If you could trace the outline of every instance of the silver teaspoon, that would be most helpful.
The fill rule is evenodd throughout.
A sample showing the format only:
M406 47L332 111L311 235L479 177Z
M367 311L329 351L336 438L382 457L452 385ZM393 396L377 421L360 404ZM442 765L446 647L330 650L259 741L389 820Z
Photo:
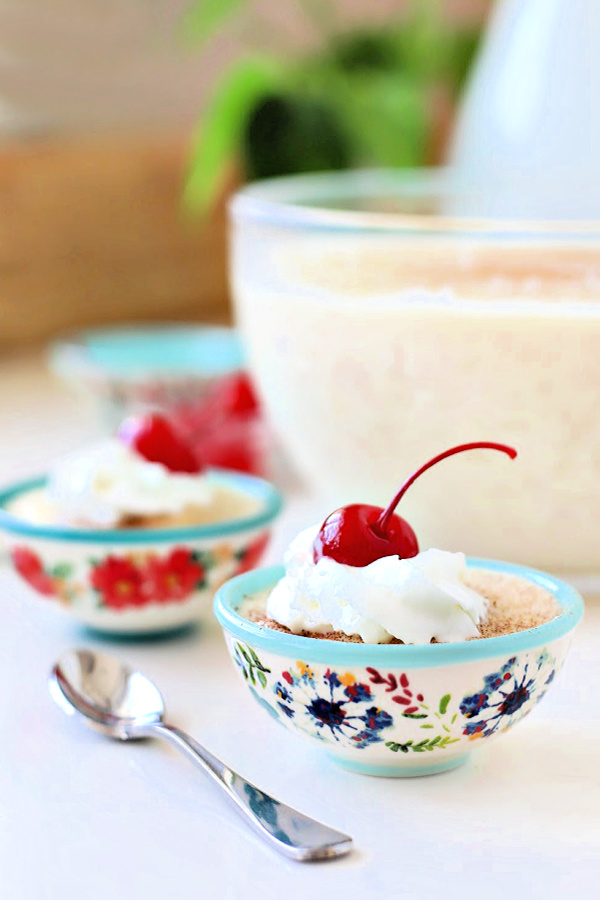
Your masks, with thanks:
M60 707L70 714L79 713L90 725L111 738L124 741L155 737L162 737L182 751L221 787L254 829L267 843L284 855L299 862L338 858L352 850L352 838L312 819L284 804L255 787L219 760L191 737L163 720L165 709L163 698L156 686L140 672L132 670L111 656L89 650L81 649L67 652L53 668L49 678L50 692Z

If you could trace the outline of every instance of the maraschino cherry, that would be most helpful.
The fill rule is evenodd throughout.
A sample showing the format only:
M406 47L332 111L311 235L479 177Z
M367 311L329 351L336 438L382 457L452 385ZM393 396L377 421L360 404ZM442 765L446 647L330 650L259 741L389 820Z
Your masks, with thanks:
M162 464L172 472L197 473L202 470L202 466L194 453L174 428L168 419L159 413L149 413L143 415L130 417L123 422L118 431L118 439L131 448L148 461Z
M508 445L486 442L476 442L456 446L436 456L413 473L403 484L386 509L364 504L353 504L334 511L323 523L313 545L313 557L316 564L322 557L329 557L343 564L356 567L364 567L378 559L389 556L398 556L403 559L416 556L419 551L418 541L412 528L404 519L395 514L395 509L407 490L421 474L442 460L455 454L474 449L491 449L504 452L513 460L517 455L517 451Z

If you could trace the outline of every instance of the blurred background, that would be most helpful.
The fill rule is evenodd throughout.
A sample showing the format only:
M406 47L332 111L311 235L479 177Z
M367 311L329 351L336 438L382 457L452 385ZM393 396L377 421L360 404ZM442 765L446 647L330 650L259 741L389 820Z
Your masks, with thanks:
M594 520L600 528L600 365L596 348L600 339L600 5L595 0L122 0L8 0L0 5L0 424L6 435L0 460L7 476L41 469L66 450L114 427L131 409L168 408L206 464L265 474L288 488L298 476L315 491L321 508L355 499L384 503L397 479L449 444L490 437L520 447L509 490L496 462L456 461L452 476L435 473L405 504L427 544L597 575ZM50 371L85 399L80 415ZM227 212L233 194L248 183L233 209L228 271ZM293 176L284 186L261 184L273 176Z
M0 354L11 353L70 328L142 320L228 321L230 317L225 258L224 197L246 177L356 165L422 165L441 160L454 109L490 4L487 0L380 0L375 4L360 0L198 0L156 0L152 2L100 0L10 0L0 6Z

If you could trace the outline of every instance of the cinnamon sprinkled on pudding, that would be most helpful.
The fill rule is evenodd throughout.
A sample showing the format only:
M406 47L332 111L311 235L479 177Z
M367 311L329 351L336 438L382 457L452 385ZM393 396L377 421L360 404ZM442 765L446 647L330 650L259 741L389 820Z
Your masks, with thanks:
M486 620L479 627L480 635L470 640L494 637L516 633L545 624L558 616L561 611L559 604L550 592L523 578L482 569L470 569L464 579L466 585L484 596L490 602ZM265 609L267 592L245 600L238 611L249 621L272 630L292 634L290 630L267 616ZM358 635L349 636L339 631L320 633L301 631L300 636L316 639L356 643L364 642ZM399 644L404 643L394 637L390 643Z
M559 603L550 592L523 578L482 569L469 569L464 580L467 585L481 594L489 601L489 605L487 618L479 627L481 639L515 633L540 626L547 623L558 616L561 611Z

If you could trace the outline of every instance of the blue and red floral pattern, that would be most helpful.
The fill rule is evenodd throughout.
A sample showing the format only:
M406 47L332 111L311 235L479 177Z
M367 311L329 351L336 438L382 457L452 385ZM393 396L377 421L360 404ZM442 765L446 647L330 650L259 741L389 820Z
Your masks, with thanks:
M473 695L465 696L458 707L463 716L468 720L462 732L471 740L492 735L499 730L506 730L526 715L532 708L530 701L535 693L536 702L542 698L556 674L555 662L545 649L539 654L532 666L530 662L521 663L513 656L497 671L484 677L482 689Z
M387 750L400 754L456 753L461 744L506 730L526 715L543 696L555 676L558 661L545 649L540 652L511 657L496 670L484 675L481 690L454 699L450 692L429 697L419 672L383 671L370 667L352 672L331 669L298 661L277 672L266 666L252 647L237 641L232 643L232 655L255 699L279 722L328 743L361 750L382 742Z
M281 680L274 685L278 708L283 715L290 719L295 719L295 724L303 731L305 724L309 726L311 733L337 741L342 741L361 750L371 744L382 741L381 732L393 725L393 717L375 704L373 694L369 685L357 682L351 673L338 673L328 668L321 679L317 679L309 665L299 661L282 673Z

